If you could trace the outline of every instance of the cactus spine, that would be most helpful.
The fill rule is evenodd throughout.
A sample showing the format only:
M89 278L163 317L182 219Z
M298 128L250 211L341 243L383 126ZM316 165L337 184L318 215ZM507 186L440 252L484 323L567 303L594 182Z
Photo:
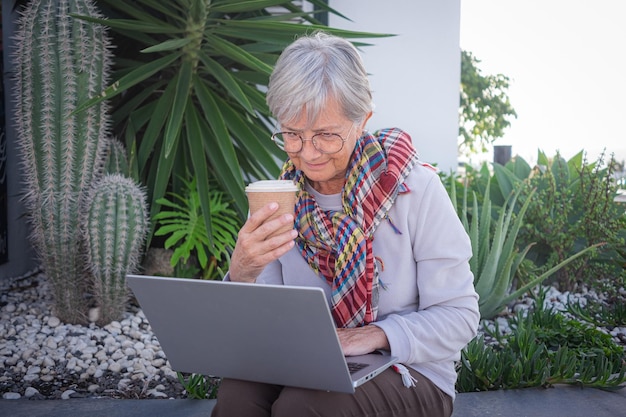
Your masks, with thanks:
M103 325L113 320L121 319L128 299L125 275L136 270L147 228L148 219L145 192L130 179L119 174L107 174L92 188L87 209L86 238L88 249L88 260L94 280L94 294L100 309L98 323Z
M91 0L32 0L24 11L18 24L17 43L14 56L16 68L16 121L26 183L25 201L31 215L33 243L41 258L47 275L53 284L55 313L63 320L76 323L85 322L86 305L84 268L80 254L80 227L86 194L89 186L99 174L105 153L107 124L105 104L96 105L83 112L72 114L78 105L104 89L111 62L109 43L103 27L74 18L70 14L100 17Z
M106 160L104 167L104 172L110 174L117 173L122 174L127 176L130 175L130 169L127 156L126 155L126 150L123 144L119 140L111 138L108 142Z

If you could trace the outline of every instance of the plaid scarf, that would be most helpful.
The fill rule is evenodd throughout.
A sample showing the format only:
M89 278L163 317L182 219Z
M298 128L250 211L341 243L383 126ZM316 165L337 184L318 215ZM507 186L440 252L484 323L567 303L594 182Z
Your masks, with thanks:
M299 234L296 242L303 256L314 271L325 277L332 290L332 314L338 327L353 327L365 325L376 320L378 307L379 271L372 249L373 235L381 221L385 219L398 194L409 189L402 183L417 162L417 154L414 149L409 135L398 129L387 129L377 132L375 137L366 132L357 142L348 165L345 184L342 191L343 212L326 212L319 208L314 198L304 188L304 174L295 168L290 159L285 162L280 179L290 179L299 185L298 200L296 204L295 221Z

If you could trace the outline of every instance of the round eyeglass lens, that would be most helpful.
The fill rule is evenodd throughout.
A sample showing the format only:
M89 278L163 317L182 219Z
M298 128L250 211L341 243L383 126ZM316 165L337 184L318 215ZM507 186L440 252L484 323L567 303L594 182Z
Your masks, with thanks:
M344 140L339 134L326 133L316 134L310 139L304 139L298 134L294 132L279 132L272 135L272 139L279 148L291 153L296 153L302 150L304 141L310 140L319 152L332 154L338 152L343 148Z
M334 153L338 152L342 149L344 141L342 137L336 134L327 133L323 133L312 136L312 140L315 148L321 152L326 153Z
M291 132L278 132L273 135L272 138L279 148L283 149L287 152L299 152L302 147L302 141L299 135Z

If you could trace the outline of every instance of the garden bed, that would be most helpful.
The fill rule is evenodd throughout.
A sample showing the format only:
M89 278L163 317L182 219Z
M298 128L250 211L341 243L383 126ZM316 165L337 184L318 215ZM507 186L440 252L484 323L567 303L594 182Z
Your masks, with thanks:
M6 398L50 399L95 397L157 399L162 398L189 398L188 394L169 364L143 313L136 305L131 307L122 320L103 327L92 324L83 326L61 323L51 312L51 288L45 276L39 272L28 276L6 280L1 283L0 310L0 393ZM592 292L577 294L560 293L555 288L548 288L545 302L556 309L564 310L568 299L578 302L603 297ZM626 327L602 328L606 334L610 334L615 342L626 348ZM491 327L496 322L503 333L511 332L504 314L493 321L486 321L482 324ZM512 309L510 313L531 308L532 300L525 297Z

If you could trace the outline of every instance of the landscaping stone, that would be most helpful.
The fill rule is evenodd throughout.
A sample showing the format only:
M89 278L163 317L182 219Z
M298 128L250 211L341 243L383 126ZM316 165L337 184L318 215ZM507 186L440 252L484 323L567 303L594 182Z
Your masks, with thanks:
M92 322L86 326L62 323L51 311L51 299L52 289L44 274L36 273L28 276L2 280L0 291L0 390L4 399L18 399L23 396L33 399L66 399L80 397L143 398L186 398L186 394L144 315L139 307L132 304L122 319L101 327ZM569 299L585 302L588 297L600 297L594 293L578 294L561 293L551 287L546 298L546 303L563 310ZM603 329L619 343L625 346L626 328ZM522 299L511 311L529 308L533 301L529 299ZM509 332L506 317L497 317L497 321L502 332ZM492 327L494 320L483 324Z

